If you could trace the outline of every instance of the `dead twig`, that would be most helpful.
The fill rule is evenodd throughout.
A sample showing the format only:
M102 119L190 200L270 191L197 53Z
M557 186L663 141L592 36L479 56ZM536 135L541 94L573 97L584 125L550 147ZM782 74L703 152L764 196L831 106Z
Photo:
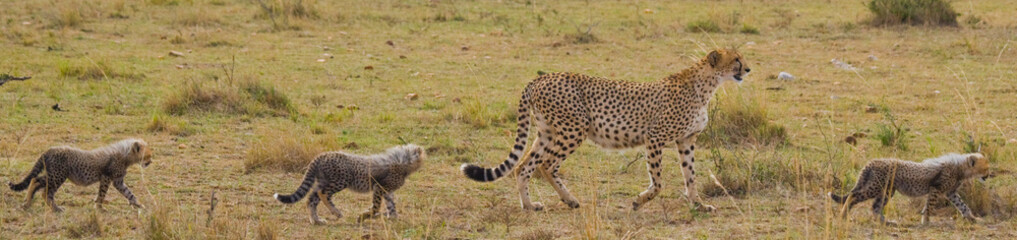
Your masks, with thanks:
M4 73L5 74L0 74L0 86L1 86L9 81L23 81L28 80L32 78L31 76L18 77L14 76Z
M208 216L206 222L206 226L210 226L213 219L214 213L217 203L216 193L214 190L211 192L210 201L209 199L210 207L207 213Z

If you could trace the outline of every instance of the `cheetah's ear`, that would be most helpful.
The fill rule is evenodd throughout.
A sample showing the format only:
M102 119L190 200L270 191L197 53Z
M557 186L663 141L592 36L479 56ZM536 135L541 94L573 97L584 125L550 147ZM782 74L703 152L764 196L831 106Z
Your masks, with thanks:
M714 50L715 51L710 52L707 57L707 61L710 65L711 67L715 67L720 63L721 57L720 53L718 51Z
M977 161L980 158L976 155L970 155L967 159L971 167L974 167L976 165Z
M140 142L134 142L132 145L131 152L133 153L137 153L141 151L142 147L142 146Z

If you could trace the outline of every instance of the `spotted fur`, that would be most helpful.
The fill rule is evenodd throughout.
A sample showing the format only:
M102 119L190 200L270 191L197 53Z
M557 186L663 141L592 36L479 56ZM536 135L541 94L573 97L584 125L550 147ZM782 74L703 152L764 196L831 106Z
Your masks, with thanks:
M707 123L707 108L718 86L725 80L742 81L742 76L751 70L743 64L742 56L734 50L715 50L691 67L660 80L651 82L636 82L620 81L572 73L554 73L542 75L529 83L523 92L519 104L517 134L513 148L506 160L498 167L486 168L470 164L462 164L461 171L471 179L484 182L497 180L512 171L518 172L518 188L522 208L530 210L543 210L542 204L530 201L528 194L528 181L535 170L540 170L543 176L555 189L565 204L572 208L579 208L579 203L568 191L559 175L559 165L587 139L604 148L618 149L646 146L648 158L647 167L651 180L649 186L633 203L633 209L637 209L658 194L663 185L660 178L662 169L661 150L667 145L676 144L682 159L682 172L685 178L686 193L698 206L701 202L694 185L694 142ZM523 157L531 120L536 124L536 140Z
M963 217L972 220L977 218L960 198L957 192L958 188L964 180L975 178L984 181L989 173L988 161L983 155L976 153L970 154L949 154L926 160L920 163L895 159L876 159L867 164L863 169L853 190L847 196L840 196L832 193L828 194L832 200L842 204L849 202L841 211L841 215L845 218L848 211L856 204L871 199L875 199L872 210L874 215L882 222L886 222L883 213L883 209L895 192L899 192L910 197L919 197L926 196L925 206L922 211L922 222L928 222L928 207L930 198L939 195L945 196L959 211Z
M395 199L393 193L403 185L406 178L421 167L427 155L421 147L411 144L388 149L386 153L368 156L357 155L343 152L328 152L318 155L309 165L302 183L293 194L285 195L275 194L274 198L283 203L290 204L300 200L309 193L308 202L308 207L310 211L310 221L314 224L321 224L326 223L318 217L316 207L323 200L331 212L341 219L342 215L331 201L331 197L336 193L344 189L349 189L360 193L373 192L372 208L360 216L360 220L377 216L383 197L387 204L387 216L396 218Z
M123 180L129 166L140 163L145 168L151 163L152 153L146 142L139 139L126 139L108 146L87 151L67 146L55 147L51 148L40 157L28 175L19 184L7 183L12 191L22 191L29 188L23 208L29 208L33 202L35 192L44 188L46 201L54 212L59 212L63 210L55 204L54 195L67 178L78 186L87 186L98 182L100 183L98 195L95 201L97 209L101 209L105 199L105 195L111 183L134 207L142 208ZM40 175L45 171L45 175Z

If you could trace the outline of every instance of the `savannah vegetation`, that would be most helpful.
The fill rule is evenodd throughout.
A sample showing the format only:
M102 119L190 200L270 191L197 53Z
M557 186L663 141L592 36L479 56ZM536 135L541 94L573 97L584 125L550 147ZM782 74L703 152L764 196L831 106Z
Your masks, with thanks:
M20 209L25 194L0 189L0 239L38 238L248 239L309 238L431 239L678 238L1015 238L1017 205L1017 127L1016 8L1005 0L741 1L453 1L69 0L65 1L0 1L0 77L33 77L0 85L0 182L20 180L46 148L63 144L92 149L126 137L144 138L155 150L154 163L146 169L131 168L126 181L147 209L136 211L117 192L109 192L105 212L94 210L95 187L63 187L57 199L66 212L50 213L39 199L29 210ZM521 211L513 179L478 184L462 176L457 166L471 161L491 166L505 159L514 138L516 103L524 85L542 72L568 71L631 81L653 81L686 68L715 48L737 47L753 71L742 84L724 83L710 107L711 123L699 140L696 181L707 202L720 208L714 212L695 211L684 197L678 161L665 160L665 191L640 211L632 212L629 204L647 183L643 150L607 151L585 144L563 164L563 176L583 207L569 210L545 181L533 180L531 196L548 205L545 212ZM919 225L921 200L897 196L887 205L886 216L903 224L895 228L875 223L867 204L859 204L845 221L833 215L840 208L825 196L827 192L847 193L865 162L880 156L919 160L947 153L980 151L990 159L995 175L986 182L964 184L961 194L984 222L964 222L946 200L936 203L931 224ZM329 225L310 226L304 202L283 206L271 194L292 192L300 182L305 164L320 151L337 150L368 155L405 142L426 146L430 158L398 193L400 218L356 222L355 216L369 207L371 196L341 192L333 199L346 216L340 220L321 210ZM793 80L777 79L780 71L795 75ZM663 158L677 159L672 149Z

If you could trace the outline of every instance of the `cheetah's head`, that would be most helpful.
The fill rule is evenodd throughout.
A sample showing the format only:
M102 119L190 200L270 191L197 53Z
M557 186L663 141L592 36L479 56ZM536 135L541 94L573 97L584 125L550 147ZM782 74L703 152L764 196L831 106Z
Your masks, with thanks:
M965 170L965 175L972 177L984 182L990 175L989 172L989 164L988 159L981 154L977 153L972 153L974 154L969 154L965 161L965 166L967 167Z
M739 83L743 81L743 76L747 75L751 70L744 64L744 60L740 54L735 50L718 49L709 53L708 55L704 60L712 69L719 78L720 81L733 80Z
M130 163L141 163L142 167L146 167L151 164L152 160L152 153L146 142L142 140L135 140L131 144L130 151L128 155Z

